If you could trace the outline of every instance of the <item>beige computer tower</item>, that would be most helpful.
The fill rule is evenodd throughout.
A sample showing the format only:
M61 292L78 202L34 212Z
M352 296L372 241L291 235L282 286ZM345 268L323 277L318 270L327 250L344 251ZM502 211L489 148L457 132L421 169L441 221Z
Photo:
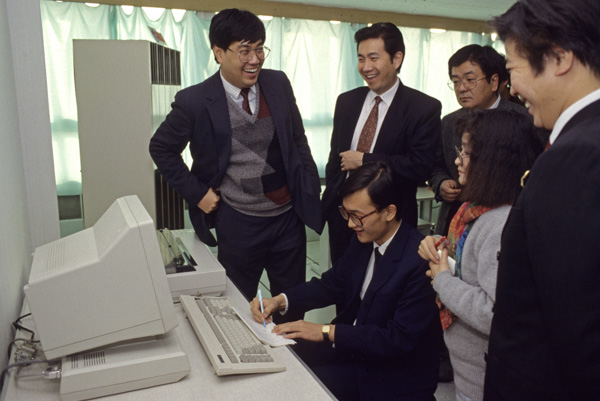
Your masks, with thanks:
M137 195L158 226L182 228L163 221L160 189L157 190L154 165L148 150L150 138L168 113L175 94L181 87L180 60L179 52L148 41L94 40L74 40L73 49L76 98L77 98L79 140L81 162L84 226L91 227L103 213L117 198L128 195Z

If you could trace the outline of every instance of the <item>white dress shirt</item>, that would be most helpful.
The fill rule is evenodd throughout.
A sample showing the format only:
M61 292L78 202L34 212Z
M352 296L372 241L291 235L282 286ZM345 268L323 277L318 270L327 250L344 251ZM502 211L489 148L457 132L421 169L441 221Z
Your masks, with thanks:
M376 131L370 149L368 153L372 153L382 124L389 108L399 87L400 80L398 78L393 87L381 95L379 95L372 91L369 91L366 97L358 120L356 125L351 144L350 150L356 150L361 132L372 109L375 104L375 97L378 96L382 99L378 106L378 118Z
M223 76L221 71L220 75L223 83L225 91L242 109L243 98L241 95L241 89L233 85L226 80ZM256 108L257 89L258 85L257 83L250 87L248 99L251 112L254 114L257 107Z

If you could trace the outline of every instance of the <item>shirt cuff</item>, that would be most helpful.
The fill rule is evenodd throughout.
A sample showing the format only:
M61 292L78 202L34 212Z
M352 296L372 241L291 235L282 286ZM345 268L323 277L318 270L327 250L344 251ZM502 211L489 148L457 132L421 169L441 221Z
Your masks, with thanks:
M285 299L285 307L283 311L279 311L279 312L281 315L285 315L287 313L289 305L289 302L287 297L285 293L281 293L281 294Z

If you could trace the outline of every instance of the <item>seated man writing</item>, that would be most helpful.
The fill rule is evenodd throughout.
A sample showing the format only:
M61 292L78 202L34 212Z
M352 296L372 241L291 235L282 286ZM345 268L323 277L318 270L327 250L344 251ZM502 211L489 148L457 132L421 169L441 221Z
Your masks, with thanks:
M408 224L403 224L401 219L403 196L397 177L386 163L379 162L365 164L350 175L339 191L344 203L339 210L356 234L342 258L319 279L314 278L272 298L263 298L264 312L260 312L259 300L255 298L250 305L254 318L261 322L275 312L306 311L334 304L341 305L340 312L330 325L323 325L300 320L275 326L274 332L299 341L293 348L337 398L344 400L388 399L418 401L434 400L438 372L441 329L434 293L425 274L427 268L418 254L418 248L423 236Z

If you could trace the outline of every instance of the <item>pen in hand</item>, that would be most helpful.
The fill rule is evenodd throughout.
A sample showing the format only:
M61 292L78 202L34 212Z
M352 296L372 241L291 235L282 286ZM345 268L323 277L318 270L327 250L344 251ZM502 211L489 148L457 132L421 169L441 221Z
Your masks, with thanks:
M446 240L446 236L441 237L435 244L434 246L437 250L438 246L439 246Z
M265 314L264 313L264 307L263 302L261 289L258 289L258 298L260 306L261 313ZM263 324L266 329L266 322L264 318L263 320Z

